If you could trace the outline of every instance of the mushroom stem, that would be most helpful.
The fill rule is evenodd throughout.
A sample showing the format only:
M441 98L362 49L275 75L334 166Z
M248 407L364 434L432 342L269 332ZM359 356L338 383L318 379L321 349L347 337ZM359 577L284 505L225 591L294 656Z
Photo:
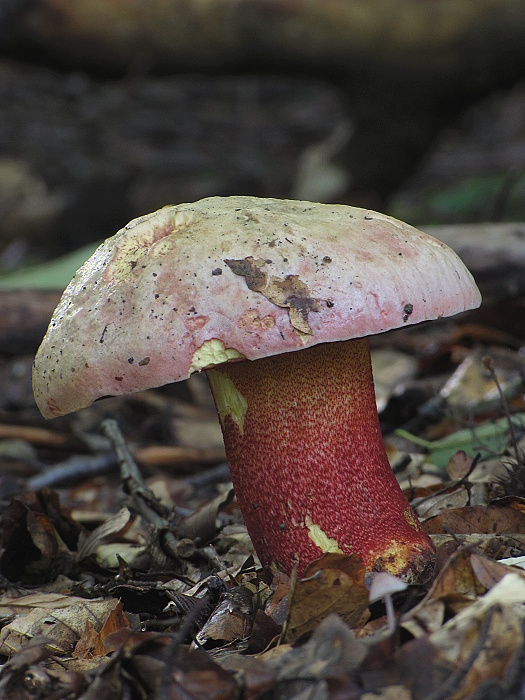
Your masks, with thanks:
M297 353L288 353L258 360L224 364L207 372L221 422L231 474L239 505L254 546L263 566L276 565L288 574L296 564L300 575L310 562L326 552L358 553L368 570L383 570L410 580L418 579L433 561L433 546L401 491L386 456L377 415L368 340L358 339L314 346Z

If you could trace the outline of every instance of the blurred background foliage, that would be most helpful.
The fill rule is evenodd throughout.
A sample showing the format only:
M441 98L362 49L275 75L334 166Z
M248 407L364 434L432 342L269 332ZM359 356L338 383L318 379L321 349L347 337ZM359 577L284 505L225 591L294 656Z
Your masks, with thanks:
M82 249L42 272L41 286L61 287L84 254L133 218L167 204L213 195L246 194L346 203L383 210L416 225L490 221L524 221L525 212L525 5L519 0L329 0L45 0L3 0L0 4L0 265L5 285L29 284L37 270L33 266L20 278L19 269Z

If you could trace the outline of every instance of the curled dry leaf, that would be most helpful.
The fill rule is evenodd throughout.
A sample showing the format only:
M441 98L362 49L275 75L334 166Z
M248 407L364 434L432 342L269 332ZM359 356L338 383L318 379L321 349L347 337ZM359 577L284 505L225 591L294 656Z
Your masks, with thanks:
M179 523L178 530L180 536L206 543L215 537L217 530L216 522L219 511L228 504L230 503L234 495L233 489L229 489L227 492L223 493L206 503Z
M264 608L266 613L278 624L283 625L288 617L289 609L289 593L290 581L288 576L278 571L274 573L272 582L270 587L273 593L268 599Z
M420 498L416 498L412 503L420 519L429 519L438 515L444 511L448 511L452 508L460 508L466 506L469 502L469 492L465 485L460 485L454 488L446 488L441 484L426 487L427 494Z
M139 559L143 557L147 547L146 543L131 541L123 541L125 536L137 521L135 517L126 506L112 516L86 536L81 535L76 559L80 562L94 555L97 563L100 567L107 568L118 567L123 560L130 565L134 564Z
M470 559L472 569L480 583L488 590L498 583L502 578L513 571L519 575L525 580L525 572L513 569L504 564L472 551Z
M90 533L79 538L79 542L77 556L78 560L80 561L95 553L98 547L103 543L113 540L117 537L124 535L132 525L134 518L126 506L117 513L106 520L103 524L96 528Z
M436 547L437 552L436 556L438 569L441 569L450 556L461 547L473 549L496 560L515 556L516 553L525 550L525 533L521 534L512 533L504 534L482 534L474 533L472 534L463 534L431 535L431 539Z
M468 548L462 548L452 554L439 573L430 589L422 601L405 616L404 620L418 616L421 609L431 601L442 600L450 611L458 612L469 605L488 590L504 576L509 572L509 568L504 566L481 554L472 551Z
M468 549L461 549L451 556L441 570L427 594L420 603L403 616L401 624L403 628L407 630L416 638L438 629L442 626L446 611L457 612L471 604L477 596L485 592L486 588L477 578L472 566L471 553Z

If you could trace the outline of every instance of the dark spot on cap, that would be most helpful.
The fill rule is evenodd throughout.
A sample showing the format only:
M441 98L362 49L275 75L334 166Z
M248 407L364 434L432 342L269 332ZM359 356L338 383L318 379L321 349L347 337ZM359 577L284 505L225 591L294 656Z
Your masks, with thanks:
M403 313L404 313L403 317L403 321L406 322L413 311L413 305L410 303L406 303L403 308Z
M267 276L260 268L264 265L264 261L258 260L250 256L246 258L238 260L234 259L226 259L225 262L234 274L245 277L246 284L251 291L261 291L266 285Z
M150 357L148 356L146 356L146 357L139 361L138 364L140 367L148 365L150 361Z
M214 269L211 274L214 276L217 276L222 275L222 269L218 267Z

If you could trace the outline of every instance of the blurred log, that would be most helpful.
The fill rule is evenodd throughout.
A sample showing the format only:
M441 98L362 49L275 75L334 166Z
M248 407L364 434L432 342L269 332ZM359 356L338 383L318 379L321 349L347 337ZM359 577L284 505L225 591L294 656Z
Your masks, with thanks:
M194 200L210 195L239 193L266 196L294 196L303 185L310 152L317 157L314 190L323 199L323 172L333 175L332 162L347 142L351 132L350 119L339 90L318 80L288 77L177 77L122 79L98 83L81 74L63 74L33 66L0 62L0 204L4 213L0 220L0 247L17 236L24 236L54 255L109 236L134 217L171 203ZM339 182L331 180L326 197L335 196L346 183L343 168Z
M61 296L61 291L51 292L24 290L18 291L0 291L0 353L14 355L33 354L38 347L46 331L53 312Z
M389 200L389 210L393 215L418 225L431 222L435 224L451 224L481 222L525 221L525 81L521 80L508 89L495 92L467 108L454 123L446 126L436 138L413 174Z
M525 57L525 9L521 0L360 0L338 0L315 2L306 0L163 0L30 0L11 33L12 38L43 49L70 65L97 67L105 71L127 69L138 64L173 70L203 68L222 69L243 66L250 61L284 68L297 65L321 68L363 69L407 71L413 76L429 76L446 88L450 81L469 86L486 82L496 74L523 69Z
M499 224L485 223L483 224L464 224L445 226L425 226L424 230L447 244L460 256L474 276L486 302L525 295L525 223L503 223Z

